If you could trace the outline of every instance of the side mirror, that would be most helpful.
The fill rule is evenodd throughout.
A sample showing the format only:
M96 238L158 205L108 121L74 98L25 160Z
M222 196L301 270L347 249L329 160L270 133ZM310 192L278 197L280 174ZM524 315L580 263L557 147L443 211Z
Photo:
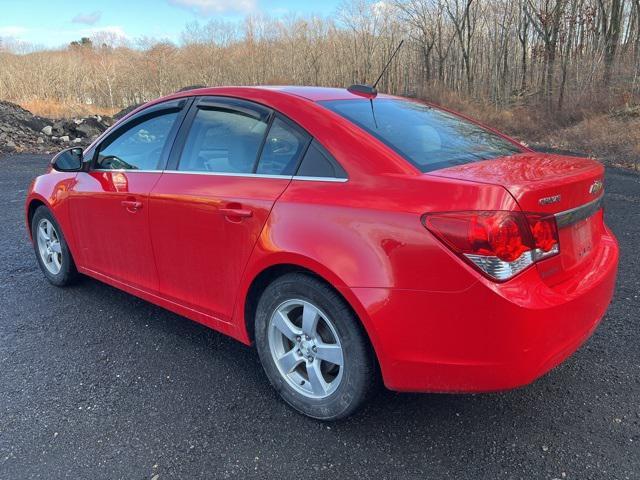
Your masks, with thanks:
M78 147L75 147L64 150L59 153L52 159L51 164L55 170L63 172L73 172L82 170L83 149Z

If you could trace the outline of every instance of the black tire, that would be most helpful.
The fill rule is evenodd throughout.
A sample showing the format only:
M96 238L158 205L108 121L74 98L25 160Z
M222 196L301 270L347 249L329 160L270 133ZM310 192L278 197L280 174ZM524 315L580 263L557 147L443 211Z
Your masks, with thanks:
M261 296L257 306L255 321L255 338L258 354L269 381L285 402L304 415L325 421L336 420L347 417L357 411L376 389L379 383L379 376L375 357L361 324L343 298L321 280L304 273L289 273L278 278L266 287ZM334 390L323 398L309 398L295 389L278 367L271 351L269 331L272 316L284 303L295 299L308 302L322 311L330 320L341 344L343 363L340 380ZM295 368L306 368L306 360ZM297 345L291 339L291 343L295 349Z
M53 285L61 287L66 286L72 283L76 280L78 273L67 243L61 228L49 209L44 206L39 206L32 217L31 228L34 250L39 266L47 280ZM38 229L43 220L48 221L54 227L56 236L59 241L61 249L60 255L61 257L59 272L55 273L49 270L46 266L39 250Z

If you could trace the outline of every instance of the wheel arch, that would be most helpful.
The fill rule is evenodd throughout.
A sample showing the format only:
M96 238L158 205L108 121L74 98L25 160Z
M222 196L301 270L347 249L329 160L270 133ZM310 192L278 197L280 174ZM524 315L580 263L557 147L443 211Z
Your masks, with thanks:
M260 296L266 287L278 278L289 273L297 272L306 274L321 281L334 291L345 303L359 321L360 326L378 365L378 371L380 371L379 354L375 333L370 327L366 310L349 288L340 281L330 272L321 272L323 268L315 268L307 264L284 262L282 263L275 263L265 266L254 274L247 287L240 303L241 313L238 324L243 331L239 335L241 340L248 344L252 344L254 340L254 332L253 323Z
M25 203L25 220L27 224L27 230L30 240L33 241L32 221L36 211L39 207L44 206L57 223L59 228L64 236L66 243L75 265L77 265L77 260L75 244L75 238L68 222L62 222L61 220L66 218L66 212L59 207L56 203L51 203L44 197L39 194L32 192Z
M27 221L27 227L30 238L32 238L32 223L33 217L37 209L41 206L48 208L50 212L51 210L47 204L44 200L36 197L30 199L27 205L26 219Z

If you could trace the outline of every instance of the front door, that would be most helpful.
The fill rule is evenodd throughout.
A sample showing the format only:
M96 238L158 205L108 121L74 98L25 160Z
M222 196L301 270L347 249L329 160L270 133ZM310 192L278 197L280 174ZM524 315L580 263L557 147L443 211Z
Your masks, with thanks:
M181 132L168 167L151 191L150 200L150 228L162 294L183 305L223 321L231 320L236 293L245 265L270 213L273 204L290 182L299 158L310 141L307 134L276 116L272 111L251 103L232 99L202 98L192 108Z
M160 177L169 148L177 130L178 120L187 101L169 103L154 107L132 118L106 138L96 149L90 170L77 174L76 182L70 195L70 210L74 232L80 247L80 264L84 268L146 291L157 291L158 282L148 228L149 212L149 193Z

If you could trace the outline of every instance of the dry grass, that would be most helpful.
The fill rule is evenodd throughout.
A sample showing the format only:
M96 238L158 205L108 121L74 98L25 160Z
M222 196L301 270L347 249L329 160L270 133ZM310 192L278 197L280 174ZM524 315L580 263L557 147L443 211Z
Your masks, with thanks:
M114 109L92 105L77 103L62 102L51 100L34 99L29 101L19 102L20 106L39 116L57 119L66 119L76 117L85 117L91 115L111 116L119 111L119 109Z
M563 112L550 112L540 105L516 105L509 108L498 109L491 105L480 101L470 101L450 91L431 92L424 93L424 98L475 118L526 143L558 149L584 153L612 164L621 165L640 170L640 99L623 94L606 95L602 94L585 95L567 98Z
M587 119L573 126L550 133L544 142L555 148L580 151L613 164L620 165L640 170L640 117L617 115L604 115Z

